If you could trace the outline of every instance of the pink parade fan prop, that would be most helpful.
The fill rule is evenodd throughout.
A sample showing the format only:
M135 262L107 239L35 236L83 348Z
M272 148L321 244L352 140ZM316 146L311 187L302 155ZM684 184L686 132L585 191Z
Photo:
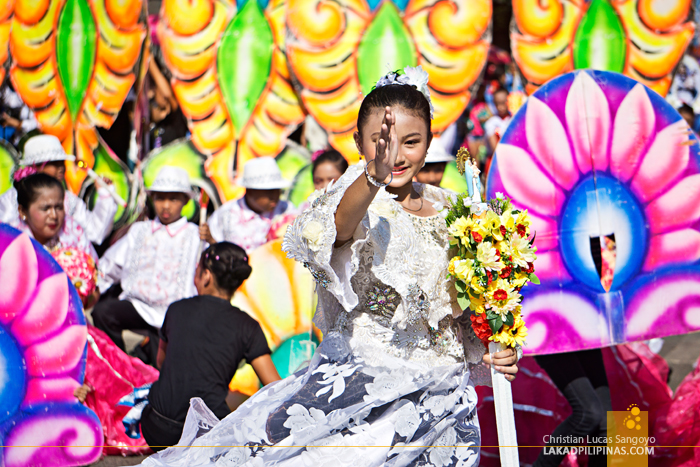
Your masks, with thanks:
M0 351L5 364L0 371L0 436L3 446L0 457L0 463L7 467L50 466L74 466L90 464L100 457L103 437L100 421L94 413L79 403L73 395L74 390L82 384L85 370L85 356L87 329L78 293L58 264L44 248L24 234L6 225L0 225L0 283L4 292L0 295Z

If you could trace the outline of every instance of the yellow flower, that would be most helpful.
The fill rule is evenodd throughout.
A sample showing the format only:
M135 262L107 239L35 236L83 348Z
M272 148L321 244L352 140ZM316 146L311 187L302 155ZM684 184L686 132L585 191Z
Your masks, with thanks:
M528 336L528 332L524 321L519 315L515 317L514 324L512 327L505 327L507 332L516 344L523 346L525 342L525 338Z
M512 211L508 210L504 212L503 212L500 218L501 225L505 227L508 232L513 232L515 228L515 220L512 215Z
M449 227L448 231L450 235L456 238L461 238L469 235L470 232L473 227L474 223L471 218L466 218L462 216L453 223Z
M468 284L470 283L473 277L474 273L473 264L473 260L469 259L461 259L454 263L454 275L459 279L463 281Z
M500 271L504 267L503 263L499 261L497 254L496 248L494 248L491 242L482 242L477 247L477 252L476 257L477 259L485 269L496 271Z
M485 289L479 282L479 280L478 276L474 275L471 280L470 283L471 290L475 293L473 294L479 295L483 294Z
M500 314L502 319L504 320L508 312L511 312L519 306L521 295L505 280L499 278L499 279L491 283L485 295L490 308L496 313Z
M527 273L519 272L520 273L516 273L515 279L513 281L513 285L516 287L522 287L527 283L529 279L529 275Z
M501 257L507 258L508 257L512 255L512 249L510 244L506 241L498 241L495 246L501 253Z
M448 267L448 273L454 276L455 275L455 271L454 266L455 262L461 260L461 257L457 256L454 256L450 261Z
M475 241L478 243L482 242L486 236L490 234L490 230L481 222L475 222L472 228L471 234Z
M529 244L527 238L522 237L518 234L514 234L511 240L512 254L512 259L513 263L525 269L528 269L528 263L533 263L536 258L535 254L536 248L532 248Z
M529 227L530 223L530 219L526 209L524 211L519 212L515 221L515 224L521 224L527 227Z
M499 342L504 345L508 347L515 347L515 341L507 330L507 326L503 326L503 328L500 332L489 337L489 340L496 342Z
M470 295L469 300L470 298L470 308L477 314L481 314L485 313L485 301L483 295L481 295L477 298Z

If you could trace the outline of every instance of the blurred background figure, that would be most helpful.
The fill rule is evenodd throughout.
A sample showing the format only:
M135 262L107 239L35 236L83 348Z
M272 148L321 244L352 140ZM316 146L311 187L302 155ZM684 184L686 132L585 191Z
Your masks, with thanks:
M442 181L447 163L455 160L455 157L447 152L439 140L434 139L431 144L428 150L424 166L416 176L416 181L438 187Z

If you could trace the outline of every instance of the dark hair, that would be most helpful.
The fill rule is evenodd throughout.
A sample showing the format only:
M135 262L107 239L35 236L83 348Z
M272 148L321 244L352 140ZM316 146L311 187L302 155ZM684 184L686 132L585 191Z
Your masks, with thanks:
M364 99L361 104L358 116L357 129L361 134L362 129L373 109L379 108L383 109L388 106L401 106L417 115L425 120L428 128L428 134L431 133L430 105L426 97L412 85L392 84L373 89Z
M694 117L695 117L695 114L693 108L687 104L683 103L677 110L678 113L686 113Z
M28 210L30 205L35 202L41 189L48 188L58 188L61 193L61 197L65 196L65 191L63 186L59 180L44 173L35 173L14 182L14 185L17 191L17 198L18 204L26 210Z
M507 97L509 94L508 90L502 87L500 87L493 91L492 96L495 97L496 95L497 94L502 92L506 94Z
M200 259L200 266L205 269L211 272L215 279L218 288L224 290L231 296L250 275L252 271L251 267L248 263L248 257L244 249L237 245L229 242L220 242L210 246L204 251Z
M331 163L343 174L348 168L348 163L345 159L340 152L334 149L330 149L325 151L321 154L313 161L312 170L312 176L320 165L324 163Z

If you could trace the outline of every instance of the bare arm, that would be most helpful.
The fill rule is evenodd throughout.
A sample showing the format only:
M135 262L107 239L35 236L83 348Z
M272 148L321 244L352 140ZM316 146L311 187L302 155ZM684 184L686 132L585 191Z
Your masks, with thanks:
M265 354L251 361L250 363L263 385L266 385L281 379L273 363L269 354Z
M357 227L366 213L367 209L378 192L379 188L370 183L365 176L360 176L355 182L348 187L337 209L335 218L336 228L336 245L340 245L351 239ZM398 139L395 127L395 117L390 107L386 107L385 113L376 147L376 153L373 159L368 154L368 164L367 171L376 180L385 182L390 177L398 152Z
M163 339L160 339L159 344L156 363L159 370L161 369L165 359L168 345L167 342L163 341Z

